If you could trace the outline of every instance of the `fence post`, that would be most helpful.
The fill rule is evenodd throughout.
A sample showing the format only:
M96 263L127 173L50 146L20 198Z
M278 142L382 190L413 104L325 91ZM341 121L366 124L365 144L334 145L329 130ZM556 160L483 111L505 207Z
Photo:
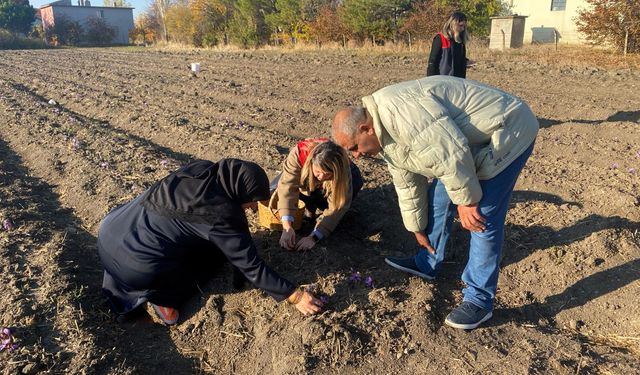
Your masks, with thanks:
M410 53L412 50L412 45L411 34L410 32L406 32L408 33L409 49Z
M629 33L628 29L626 30L625 31L625 35L624 52L624 56L628 55L627 54L628 46L628 39Z
M557 30L554 27L554 33L555 47L555 51L559 50L558 49L558 43L559 39Z
M504 51L506 47L506 38L505 33L503 29L500 29L502 36L502 50Z

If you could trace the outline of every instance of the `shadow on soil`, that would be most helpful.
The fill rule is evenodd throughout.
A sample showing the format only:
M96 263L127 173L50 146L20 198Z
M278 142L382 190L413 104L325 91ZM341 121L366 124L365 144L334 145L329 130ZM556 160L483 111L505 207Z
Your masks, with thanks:
M52 339L65 337L65 333L56 329L57 324L50 324L52 316L43 316L40 320L48 323L19 329L34 334L26 338L24 345L32 345L41 340L47 352L53 357L59 358L54 365L53 372L63 371L73 355L103 356L90 368L93 373L114 373L131 365L142 373L193 373L196 367L193 361L184 357L176 350L166 328L153 324L142 324L138 323L129 326L117 324L114 316L109 311L101 292L102 273L95 244L96 238L76 224L81 221L74 216L71 210L61 206L53 187L32 176L24 166L20 157L11 150L8 144L0 139L0 154L9 178L21 180L25 192L23 196L14 198L15 205L33 207L20 220L35 223L49 223L31 238L35 243L33 248L45 247L53 238L56 233L65 233L62 252L55 262L54 274L61 276L69 282L68 290L58 290L53 293L68 293L74 310L83 312L77 322L78 328L95 337L95 344L98 348L98 352L86 353L65 352ZM36 285L44 280L35 279L31 281ZM25 268L27 264L21 264L17 272ZM71 291L81 291L75 294ZM16 278L22 277L19 273Z
M576 123L583 124L598 125L604 122L631 122L640 123L640 111L619 111L602 120L592 120L576 119L562 120L542 118L538 118L539 123L541 128L548 128L559 124L568 123Z
M636 259L626 263L598 272L583 279L568 287L561 293L548 297L544 301L532 303L521 307L504 309L499 309L491 325L500 325L514 319L521 319L535 323L541 318L546 319L552 318L562 311L582 306L588 302L624 287L640 279L640 259Z
M397 276L409 277L384 264L384 257L388 255L410 256L415 254L417 250L414 237L403 227L393 186L389 185L363 190L327 245L333 259L326 258L325 264L311 264L309 268L322 275L329 272L342 272L348 274L352 269L365 270L376 270L381 286L388 286L389 280L402 281ZM594 233L608 229L637 229L639 224L620 217L605 217L598 215L589 215L572 225L559 230L543 225L507 225L504 256L501 266L519 262L536 251L580 241ZM640 259L590 276L570 287L563 293L549 298L542 303L524 307L527 312L543 311L547 315L584 304L589 301L626 285L640 278ZM469 234L455 223L447 249L447 254L440 274L434 285L435 316L443 321L446 315L456 304L463 286L460 277L468 258ZM528 201L541 201L557 205L580 206L579 203L566 201L558 196L541 192L514 191L512 203ZM503 317L491 324L502 324L506 321L514 318L513 312L495 314ZM509 240L509 233L518 233L518 242ZM514 316L522 317L521 313Z

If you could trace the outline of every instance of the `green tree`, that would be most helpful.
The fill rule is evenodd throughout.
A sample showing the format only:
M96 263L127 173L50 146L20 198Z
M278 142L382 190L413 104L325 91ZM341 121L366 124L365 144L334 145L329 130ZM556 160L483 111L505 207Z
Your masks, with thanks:
M235 6L232 18L229 23L229 36L231 41L244 47L255 47L268 42L270 34L270 30L265 20L266 16L274 11L273 4L266 0L238 0Z
M270 28L279 34L283 34L289 37L294 45L296 41L295 35L299 34L303 29L305 25L302 15L301 5L299 0L275 0L275 11L272 13L267 15L265 19Z
M484 38L488 36L490 32L490 17L496 16L507 15L509 11L509 6L502 0L438 0L438 5L447 6L463 12L467 16L469 33L476 37Z
M598 45L611 45L620 51L625 48L626 42L628 52L640 52L640 3L636 0L586 0L590 7L578 10L578 15L575 20L578 31L584 34L591 44Z
M28 33L31 29L32 24L35 18L35 9L30 5L28 0L0 0L0 28L8 30L14 33Z
M338 8L338 14L345 25L354 36L361 41L370 38L374 44L377 40L390 39L394 37L399 25L398 19L400 15L408 10L410 2L403 0L344 0Z

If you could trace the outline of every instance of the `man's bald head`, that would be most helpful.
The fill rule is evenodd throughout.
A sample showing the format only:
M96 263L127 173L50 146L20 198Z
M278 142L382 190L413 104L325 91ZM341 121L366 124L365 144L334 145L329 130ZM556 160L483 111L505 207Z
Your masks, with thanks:
M372 156L378 154L381 150L381 146L375 132L372 118L364 107L348 107L338 111L334 118L332 126L332 135L335 142L350 152L356 159L361 155Z
M359 125L367 122L367 110L363 107L346 107L337 112L334 118L332 126L332 134L334 139L345 136L351 139L355 138Z

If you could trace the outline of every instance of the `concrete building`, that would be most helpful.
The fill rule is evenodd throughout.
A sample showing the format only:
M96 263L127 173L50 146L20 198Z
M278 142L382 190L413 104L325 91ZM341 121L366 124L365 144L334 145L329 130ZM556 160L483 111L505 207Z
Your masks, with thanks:
M506 2L511 6L513 14L527 17L524 32L524 43L553 43L558 36L559 43L574 44L580 44L584 43L583 37L576 29L575 19L578 15L578 9L587 9L588 3L584 0L510 0Z
M134 8L122 7L114 7L92 6L88 0L78 0L78 6L72 5L71 0L62 0L41 6L39 10L44 30L46 31L54 26L56 17L63 17L70 21L77 21L84 28L89 17L95 17L103 19L109 26L115 29L115 35L111 44L129 44L129 39L128 32L134 27L133 12Z

